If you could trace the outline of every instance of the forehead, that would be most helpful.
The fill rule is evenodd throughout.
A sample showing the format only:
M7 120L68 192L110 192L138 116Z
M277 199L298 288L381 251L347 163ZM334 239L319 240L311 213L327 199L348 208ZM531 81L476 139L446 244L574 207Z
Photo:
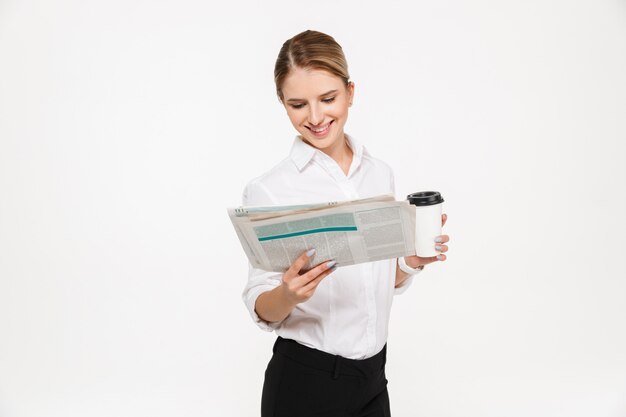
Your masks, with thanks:
M293 68L289 73L285 79L282 89L283 93L285 99L296 98L302 99L311 98L315 98L328 91L336 89L339 90L343 85L342 79L324 70L311 69Z

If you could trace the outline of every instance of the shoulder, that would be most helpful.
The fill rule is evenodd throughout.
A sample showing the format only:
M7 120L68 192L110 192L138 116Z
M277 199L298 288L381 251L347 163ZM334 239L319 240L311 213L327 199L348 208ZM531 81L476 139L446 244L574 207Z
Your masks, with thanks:
M368 152L364 152L363 159L363 163L366 169L370 170L376 173L376 175L383 175L393 179L394 173L392 167L387 163L380 159L373 156Z
M393 178L393 170L391 166L382 160L372 155L362 142L353 136L346 134L347 137L350 142L351 146L361 160L364 169L376 174Z
M364 160L368 161L369 163L378 169L388 172L391 175L393 175L393 170L391 166L389 164L378 158L374 157L370 154L365 154L364 156Z
M284 178L294 174L297 170L290 157L285 158L269 170L258 176L250 180L244 188L242 200L244 206L259 206L276 204L274 196L275 190L280 188Z
M381 194L390 193L395 195L395 180L393 170L391 166L382 160L373 156L365 148L363 151L361 164L362 174L369 185L369 187L376 189L376 194Z

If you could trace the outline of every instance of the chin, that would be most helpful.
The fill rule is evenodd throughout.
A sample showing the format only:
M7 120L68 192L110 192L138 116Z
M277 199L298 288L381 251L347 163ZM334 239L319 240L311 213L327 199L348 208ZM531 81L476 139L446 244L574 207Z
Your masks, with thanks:
M330 147L334 145L339 139L337 136L321 138L311 137L307 130L299 133L304 138L306 142L318 149L322 150Z
M322 139L312 138L302 135L306 141L308 143L318 149L322 150L330 147L337 141L334 139L330 139L326 138Z

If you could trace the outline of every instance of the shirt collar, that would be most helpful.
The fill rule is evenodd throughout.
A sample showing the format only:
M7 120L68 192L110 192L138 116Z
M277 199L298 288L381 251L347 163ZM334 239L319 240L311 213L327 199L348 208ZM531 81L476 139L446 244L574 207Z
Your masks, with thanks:
M290 153L290 157L300 172L312 160L316 153L323 154L323 156L327 157L325 154L314 147L303 141L300 135L296 135ZM364 156L369 154L366 148L359 142L349 135L345 134L348 144L353 152L353 159L350 170L350 173L355 171L359 167Z

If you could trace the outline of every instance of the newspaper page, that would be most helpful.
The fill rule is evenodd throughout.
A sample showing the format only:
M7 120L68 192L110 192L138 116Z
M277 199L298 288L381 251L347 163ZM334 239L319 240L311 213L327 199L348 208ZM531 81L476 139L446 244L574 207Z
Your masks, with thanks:
M242 207L228 209L229 215L246 255L254 267L269 271L284 272L298 256L309 249L315 248L316 252L305 269L312 267L323 261L333 259L341 266L411 255L414 255L415 207L406 201L396 201L390 194L366 199L308 205L265 207Z

